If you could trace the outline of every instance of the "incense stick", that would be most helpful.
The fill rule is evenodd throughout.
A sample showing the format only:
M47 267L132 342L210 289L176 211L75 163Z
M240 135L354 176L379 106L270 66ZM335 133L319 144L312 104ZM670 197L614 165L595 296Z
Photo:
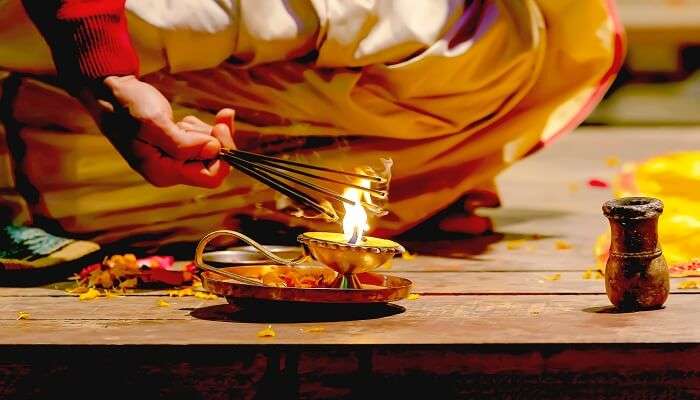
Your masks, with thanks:
M320 194L326 198L350 205L360 205L372 213L383 216L387 212L377 205L363 201L357 201L349 199L330 189L305 180L293 174L343 185L359 190L364 191L383 199L387 198L387 192L382 190L350 183L304 171L293 167L305 168L332 173L379 182L387 182L382 177L342 171L280 159L239 150L222 149L219 156L239 171L269 186L273 189L327 216L333 221L338 221L338 216L331 212L308 194L282 180L285 180Z
M250 157L259 160L266 160L271 162L291 165L303 168L318 170L331 173L349 176L366 179L381 183L386 183L385 179L381 177L343 171L333 169L324 167L296 162L259 154L249 152L235 149L227 149L223 151L231 152L242 157Z

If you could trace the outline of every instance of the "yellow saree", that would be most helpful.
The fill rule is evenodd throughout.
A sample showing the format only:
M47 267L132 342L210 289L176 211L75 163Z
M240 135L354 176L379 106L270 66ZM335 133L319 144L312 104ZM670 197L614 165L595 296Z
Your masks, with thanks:
M290 154L294 158L335 167L377 164L380 158L393 158L394 165L388 216L370 223L374 235L398 234L426 219L475 188L492 186L492 178L509 165L577 126L601 98L620 65L624 47L612 0L440 0L332 1L310 0L257 2L203 0L175 2L159 1L128 1L130 31L141 58L143 77L170 97L178 118L191 113L209 122L221 107L237 109L237 146L255 151ZM24 214L15 210L17 218L29 215L55 221L68 233L106 243L118 241L139 245L197 240L204 231L232 225L242 216L318 228L323 222L294 218L277 210L274 192L235 172L219 189L209 190L186 187L154 188L127 167L76 101L50 84L23 74L12 97L13 117L23 128L15 133L27 151L21 159L5 149L4 157L13 159L20 178L33 189ZM52 71L48 50L23 13L18 1L0 2L0 69L34 74ZM5 201L18 200L11 196L13 179L4 178Z

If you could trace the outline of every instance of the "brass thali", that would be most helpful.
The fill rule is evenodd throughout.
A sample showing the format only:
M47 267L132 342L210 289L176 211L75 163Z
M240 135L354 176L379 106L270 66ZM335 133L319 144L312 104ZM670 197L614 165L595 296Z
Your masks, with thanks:
M229 302L251 301L348 304L383 303L401 300L410 294L412 283L409 279L376 273L371 271L391 261L392 257L403 252L402 246L387 240L374 238L357 246L327 240L339 235L324 233L306 233L299 236L301 247L298 251L287 248L278 250L295 257L287 258L261 245L240 232L225 230L210 232L198 243L194 259L195 265L202 270L203 286L212 293L226 297ZM270 261L263 265L253 265L249 262L239 263L244 265L235 265L237 256L248 258L240 249L227 252L206 253L204 249L209 242L220 236L234 237L247 243ZM330 284L306 287L262 283L264 275L280 276L286 272L310 275ZM207 264L212 263L218 267Z
M202 276L203 286L209 291L215 294L226 297L229 302L234 304L242 299L251 300L290 302L319 303L384 303L396 301L403 299L409 295L412 287L411 281L403 278L375 273L365 273L357 275L364 288L360 289L320 288L309 288L258 286L236 281L209 271L203 271ZM275 270L282 272L291 269L302 269L319 274L329 275L328 279L333 279L336 273L325 266L307 265L288 266L282 265L262 265L248 266L230 266L222 269L250 278L256 279L268 272Z

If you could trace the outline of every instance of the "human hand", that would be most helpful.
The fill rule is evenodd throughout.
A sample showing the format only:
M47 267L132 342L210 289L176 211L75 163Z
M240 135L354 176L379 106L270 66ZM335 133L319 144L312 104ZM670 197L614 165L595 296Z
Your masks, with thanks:
M210 135L219 140L222 148L227 149L234 149L236 148L232 138L235 132L235 110L228 108L224 108L218 112L215 118L215 124L213 127L194 116L188 116L175 124L186 132L192 132Z
M172 121L172 110L168 101L157 89L133 76L115 77L105 78L104 84L113 98L109 101L102 98L94 99L93 104L100 108L98 121L105 134L134 169L155 186L163 187L181 184L211 188L219 186L230 171L230 166L217 159L221 147L232 147L231 131L234 124L231 117L230 128L224 129L220 128L206 130L199 124L195 130L188 130Z

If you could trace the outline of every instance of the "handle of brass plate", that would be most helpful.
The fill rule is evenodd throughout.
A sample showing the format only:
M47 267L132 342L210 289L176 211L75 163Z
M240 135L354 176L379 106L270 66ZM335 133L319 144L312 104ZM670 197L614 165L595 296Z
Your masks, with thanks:
M259 286L265 286L256 280L235 273L210 266L203 261L203 256L206 245L216 238L224 236L234 237L253 247L273 262L284 265L296 265L305 261L308 257L306 250L299 256L293 259L286 259L278 256L251 238L239 232L230 230L218 230L205 235L199 242L195 251L194 263L197 268L215 273L243 283Z

